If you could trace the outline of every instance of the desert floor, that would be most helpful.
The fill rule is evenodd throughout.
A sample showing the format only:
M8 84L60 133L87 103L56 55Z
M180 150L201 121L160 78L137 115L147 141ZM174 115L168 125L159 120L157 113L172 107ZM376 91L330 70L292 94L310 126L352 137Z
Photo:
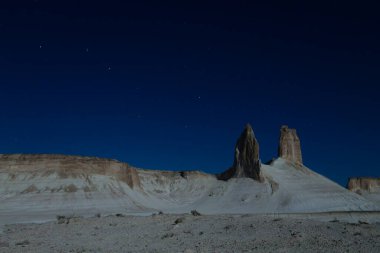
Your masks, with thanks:
M22 224L2 225L0 232L0 252L188 252L331 252L380 252L380 223L360 221L353 223L344 220L345 215L327 215L323 220L320 216L317 220L296 215L208 215L194 216L190 214L178 215L170 214L156 214L149 216L127 216L119 214L104 217L76 218L67 218L39 224Z

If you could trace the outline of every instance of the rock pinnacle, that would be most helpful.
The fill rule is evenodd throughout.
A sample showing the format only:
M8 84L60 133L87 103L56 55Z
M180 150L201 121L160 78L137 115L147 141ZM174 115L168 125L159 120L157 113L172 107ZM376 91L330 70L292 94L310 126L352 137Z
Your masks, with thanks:
M284 159L299 165L302 165L302 154L301 149L300 140L296 132L296 129L292 129L288 128L289 127L285 125L281 127L280 131L280 135L278 152L278 156Z
M231 168L219 175L219 178L223 180L227 180L233 177L237 178L242 177L248 177L258 181L263 181L260 168L261 168L261 163L259 157L259 145L252 128L248 123L237 141L235 148L235 154L233 166Z

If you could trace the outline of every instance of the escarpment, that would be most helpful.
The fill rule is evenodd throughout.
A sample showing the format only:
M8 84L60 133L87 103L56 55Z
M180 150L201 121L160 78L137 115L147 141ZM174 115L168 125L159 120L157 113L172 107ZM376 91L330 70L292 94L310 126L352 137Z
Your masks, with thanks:
M349 180L347 186L348 190L355 192L360 194L364 192L373 193L378 192L380 195L380 178L362 177L352 177L354 178L349 178Z
M349 189L362 195L355 194L302 165L302 160L299 139L294 130L282 126L279 151L280 159L275 159L268 165L260 163L259 144L251 126L247 124L236 142L233 163L229 169L218 175L195 171L179 170L175 171L139 169L117 160L65 155L0 155L0 221L22 222L49 217L54 219L56 214L72 214L85 215L121 213L155 213L161 211L167 213L187 213L195 209L205 214L230 213L323 212L329 211L378 210L380 205L378 179L350 179Z
M52 174L61 179L78 178L84 178L87 182L91 184L91 176L96 175L101 175L114 177L126 183L132 189L137 188L141 185L138 173L136 169L128 164L120 162L116 160L91 157L74 156L50 154L14 154L10 155L2 154L0 157L0 172L4 171L13 175L10 179L15 179L16 176L23 173L27 173L32 176L39 176L48 177Z

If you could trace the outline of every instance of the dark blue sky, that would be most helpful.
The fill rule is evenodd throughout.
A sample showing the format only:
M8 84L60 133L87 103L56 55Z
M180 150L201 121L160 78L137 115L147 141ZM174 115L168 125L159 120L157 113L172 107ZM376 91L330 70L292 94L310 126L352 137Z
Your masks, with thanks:
M262 161L276 156L280 125L286 124L297 129L301 139L305 164L314 170L344 185L349 176L380 176L378 159L380 138L379 123L380 45L378 5L359 2L354 3L330 1L326 4L320 2L313 4L308 1L258 4L251 1L206 2L182 1L166 4L141 1L137 4L128 4L123 1L78 1L74 4L64 1L11 1L0 4L0 153L57 153L115 158L143 168L178 170L197 169L212 173L221 172L232 164L235 142L246 123L251 123L260 144Z

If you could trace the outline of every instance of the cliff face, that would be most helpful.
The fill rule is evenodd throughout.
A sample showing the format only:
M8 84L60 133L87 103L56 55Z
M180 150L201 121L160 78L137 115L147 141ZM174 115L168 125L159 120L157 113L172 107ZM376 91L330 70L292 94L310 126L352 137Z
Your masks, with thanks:
M360 177L356 177L354 178L350 178L348 182L347 187L349 190L360 194L364 192L373 193L380 193L380 178Z
M300 141L295 129L291 129L286 126L282 126L280 130L280 135L278 152L278 156L293 163L301 165L302 163L302 157Z
M140 188L141 188L141 184L139 176L137 171L135 168L127 166L123 166L123 167L118 173L118 179L127 183L129 187L133 189Z
M242 177L248 177L258 181L262 182L263 180L262 174L260 169L261 167L261 163L259 157L259 145L257 140L254 135L252 127L248 124L242 133L237 141L235 148L235 154L233 166L229 169L220 175L218 179L227 180L233 177L239 178Z
M0 172L7 172L15 176L20 173L27 173L31 175L41 175L47 178L49 175L56 174L60 179L73 178L78 178L87 177L91 175L100 175L113 176L126 183L127 183L130 188L140 187L140 180L136 169L125 163L110 159L103 159L92 157L71 156L61 155L37 154L38 155L22 154L15 154L11 155L0 155Z

